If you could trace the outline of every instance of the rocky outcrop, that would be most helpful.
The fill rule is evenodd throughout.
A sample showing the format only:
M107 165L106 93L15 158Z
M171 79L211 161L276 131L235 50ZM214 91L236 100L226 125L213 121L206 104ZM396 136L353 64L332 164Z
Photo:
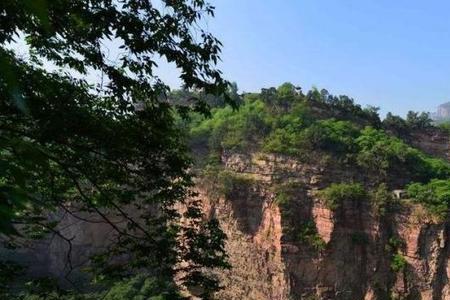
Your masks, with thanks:
M280 155L264 155L257 153L224 153L222 159L223 167L232 184L219 189L203 178L198 178L197 189L207 215L217 217L228 238L226 246L232 268L217 273L224 288L216 295L217 299L281 300L302 299L362 299L366 300L385 299L420 299L427 300L450 299L450 244L450 224L448 220L436 222L422 207L405 200L382 216L367 202L346 201L336 210L330 210L317 196L317 191L336 181L351 181L364 176L349 168L341 168L325 160L306 164L292 158ZM68 265L68 243L55 236L34 245L34 251L3 253L29 263L36 274L52 274L66 278L70 269ZM83 266L92 252L104 246L111 235L110 227L100 224L87 224L66 215L61 225L66 236L73 238L70 263L76 266ZM448 157L448 137L437 135L423 135L415 139L416 146L435 156ZM289 197L281 199L277 196L280 191L289 191ZM396 257L400 259L397 266L393 266Z
M434 120L440 121L443 120L448 120L450 117L450 102L446 102L438 106L436 113L432 114Z
M227 248L233 268L220 274L224 288L218 295L216 299L368 299L450 299L449 228L447 222L437 222L427 215L423 208L405 200L383 216L374 211L369 202L359 203L348 201L335 211L330 210L316 195L316 191L325 186L334 178L339 178L343 181L351 180L353 175L350 171L337 170L325 164L302 164L288 157L256 154L252 155L226 154L222 158L225 169L233 176L245 176L248 180L242 180L231 186L224 195L211 196L211 186L202 185L201 179L198 185L206 213L218 217L225 232L228 236ZM287 182L296 183L288 203L278 201L275 190Z

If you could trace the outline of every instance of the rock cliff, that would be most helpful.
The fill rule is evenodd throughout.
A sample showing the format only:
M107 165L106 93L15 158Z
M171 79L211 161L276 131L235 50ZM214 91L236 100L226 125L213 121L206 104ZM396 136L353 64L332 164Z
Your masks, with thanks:
M450 219L437 220L428 214L423 207L406 199L401 199L381 215L369 201L358 202L347 200L337 209L331 210L316 193L333 182L359 180L364 181L364 175L351 167L343 168L325 159L305 163L288 156L251 153L223 152L218 170L213 170L212 176L198 177L196 186L206 214L218 218L222 228L228 237L227 250L232 269L217 273L224 288L216 295L217 299L279 300L302 299L420 299L427 300L450 299ZM50 273L60 276L67 274L67 245L56 236L37 245L35 251L22 253L24 257L33 266L32 271L39 274ZM75 266L82 266L93 249L100 248L105 244L110 233L106 227L80 225L77 220L66 218L64 225L68 225L65 230L74 237L72 253ZM411 143L429 154L449 159L449 138L438 134L418 133ZM404 183L400 177L391 179L391 190Z
M217 296L218 299L269 299L273 300L296 299L450 299L449 220L438 221L429 216L421 206L405 199L399 201L385 214L378 213L369 202L346 201L338 210L330 210L317 195L317 191L338 178L343 181L359 176L350 170L338 169L328 163L302 164L292 158L272 155L225 153L222 158L226 187L218 188L211 180L199 179L198 190L203 201L205 211L219 219L223 229L228 236L227 248L233 268L220 274L224 288ZM277 199L277 191L281 188L289 190L289 201ZM433 140L423 140L422 147L428 147ZM448 147L448 142L445 147L434 145L431 151Z

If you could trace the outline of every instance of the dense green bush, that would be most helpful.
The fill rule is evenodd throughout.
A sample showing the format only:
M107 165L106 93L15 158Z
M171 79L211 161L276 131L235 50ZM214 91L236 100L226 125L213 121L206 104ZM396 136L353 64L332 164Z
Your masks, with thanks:
M413 178L422 181L427 181L434 178L447 178L450 174L450 164L442 159L431 158L420 151L408 145L398 138L389 135L383 131L375 129L371 127L367 127L362 130L360 135L356 140L359 150L357 154L357 161L360 166L382 177L387 177L387 175L402 172L404 176L410 175Z
M275 195L275 201L280 207L285 208L289 206L295 198L300 196L299 195L300 191L304 190L305 188L304 184L300 182L294 181L290 181L280 184L276 185L273 189L273 191Z
M295 105L290 113L281 115L274 118L272 123L271 132L264 141L263 146L263 150L266 152L287 154L297 156L301 155L301 145L303 141L302 133L304 129L308 127L312 121L311 116L306 105L301 102Z
M311 145L315 148L325 150L337 154L353 153L354 149L354 141L358 134L358 129L355 124L348 121L345 121L333 119L327 119L318 121L305 130L304 136L310 146Z
M242 150L259 144L259 143L270 130L270 117L263 102L257 100L252 102L247 102L238 110L234 110L229 107L213 110L212 117L203 121L193 125L190 131L191 138L194 140L207 140L212 151L216 151L221 149L236 150Z
M95 300L99 299L110 300L121 300L125 299L134 300L142 300L146 299L153 300L177 300L186 299L177 292L177 288L175 284L166 282L158 281L154 276L147 274L141 274L136 276L117 281L107 288L99 286L100 291L91 293L87 292L83 293L72 291L66 291L59 288L55 281L46 278L33 280L26 283L24 288L19 294L9 294L7 299L16 300Z
M423 112L420 113L412 111L408 111L406 119L406 123L410 129L424 129L432 127L432 123L433 123L432 119L430 117L429 113Z
M388 130L394 133L398 136L405 137L408 135L409 131L408 125L406 121L407 120L405 120L399 116L393 115L393 114L389 112L386 116L382 123L384 129Z
M102 295L104 300L119 300L123 299L138 300L150 299L154 300L175 299L182 299L182 297L176 292L175 285L171 286L157 281L151 276L140 275L130 279L117 283L106 293Z
M398 136L403 137L408 137L413 131L418 130L425 129L433 127L433 122L430 118L429 114L423 112L419 114L418 112L409 111L407 115L406 120L389 112L386 116L382 123L383 128L392 132Z
M228 107L220 108L213 110L211 118L204 120L195 115L191 124L190 135L193 143L199 142L208 143L211 150L244 150L262 145L262 151L300 156L315 148L334 153L344 153L352 150L358 131L358 126L346 119L346 117L335 113L340 119L329 119L325 116L318 115L311 110L312 103L308 102L298 89L291 84L285 83L277 89L273 88L263 89L261 94L250 94L246 95L240 109L236 111ZM349 98L340 95L337 100L321 102L336 110L343 109L347 111L364 111ZM326 113L332 111L325 109ZM333 96L327 95L327 99Z
M394 203L394 199L392 195L392 192L388 190L387 186L385 183L381 183L383 184L378 185L376 189L372 190L371 190L369 194L372 205L376 213L380 216L384 216Z
M333 119L319 120L315 122L311 122L307 116L300 117L296 114L291 114L281 117L283 126L277 126L265 141L263 150L267 152L282 153L302 157L304 157L313 150L321 150L333 154L340 155L352 152L354 147L354 140L358 133L357 127L352 123L348 121L342 121Z
M306 99L310 102L314 102L320 104L327 112L329 118L336 118L353 121L363 121L367 124L378 127L382 124L378 114L378 108L374 107L368 107L363 109L360 105L355 103L354 99L344 95L335 96L329 93L326 89L319 90L314 88L306 94Z
M255 180L249 176L241 174L226 170L223 170L217 174L218 185L215 187L219 193L227 198L232 198L234 193L239 190L246 189L254 184Z
M407 261L401 253L404 251L405 247L405 241L400 238L396 236L391 236L388 240L385 246L385 251L389 254L390 258L390 267L392 271L397 273L398 272L404 271L407 265Z
M443 122L439 124L439 128L440 128L444 131L449 135L450 135L450 121L446 121L444 122Z
M316 224L312 221L307 221L305 222L299 226L296 236L296 240L300 242L305 243L309 246L316 250L320 251L326 248L326 243L317 232Z
M359 183L333 183L328 187L320 191L319 192L319 196L324 200L327 207L333 210L337 209L341 205L343 201L362 201L367 199L368 195L363 186Z
M377 174L377 175L386 176L389 172L403 164L413 164L415 159L418 157L418 151L410 147L399 139L388 135L384 132L370 127L366 127L361 131L361 135L356 140L359 150L357 156L357 161L359 165Z
M435 179L426 184L415 183L408 185L407 190L408 196L412 198L415 201L424 205L428 210L428 211L434 215L442 218L447 214L450 202L450 180L439 180Z
M388 240L386 246L385 245L385 250L392 253L396 253L402 249L404 249L406 245L405 246L405 241L399 237L395 236L391 236Z
M401 253L397 253L393 255L392 258L390 266L393 272L403 272L405 269L407 265L407 262L403 255L399 254Z

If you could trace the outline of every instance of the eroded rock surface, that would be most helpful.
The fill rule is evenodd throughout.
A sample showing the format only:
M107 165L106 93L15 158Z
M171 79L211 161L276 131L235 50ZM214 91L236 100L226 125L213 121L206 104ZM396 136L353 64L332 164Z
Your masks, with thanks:
M449 274L449 232L448 221L438 222L427 216L421 206L404 201L393 211L385 215L376 214L368 201L364 203L345 202L338 210L332 211L316 197L316 191L325 186L338 176L342 181L351 180L354 175L351 171L333 170L331 166L302 164L287 157L260 154L248 155L228 153L222 157L225 169L237 176L245 176L249 179L240 185L236 185L224 196L211 197L208 189L199 182L198 187L206 212L219 218L223 229L228 236L227 248L233 269L219 274L225 288L217 295L217 299L269 299L273 300L294 299L450 299ZM278 203L274 192L278 184L289 181L297 183L297 188L288 208ZM312 223L316 231L314 239L294 238L301 235L301 227ZM391 266L393 255L397 253L406 259L405 269L394 271ZM291 234L298 229L299 233Z

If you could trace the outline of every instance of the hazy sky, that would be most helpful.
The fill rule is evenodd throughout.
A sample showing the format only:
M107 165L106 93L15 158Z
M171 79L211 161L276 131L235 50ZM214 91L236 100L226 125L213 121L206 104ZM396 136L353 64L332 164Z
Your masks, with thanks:
M388 0L209 0L216 8L216 18L209 20L207 26L224 44L221 67L226 78L236 82L242 91L258 91L262 87L276 86L287 80L308 90L312 85L327 89L334 94L347 94L363 105L368 104L381 107L383 113L390 111L403 115L409 110L434 111L437 105L450 100L450 1ZM168 72L168 77L174 73Z

